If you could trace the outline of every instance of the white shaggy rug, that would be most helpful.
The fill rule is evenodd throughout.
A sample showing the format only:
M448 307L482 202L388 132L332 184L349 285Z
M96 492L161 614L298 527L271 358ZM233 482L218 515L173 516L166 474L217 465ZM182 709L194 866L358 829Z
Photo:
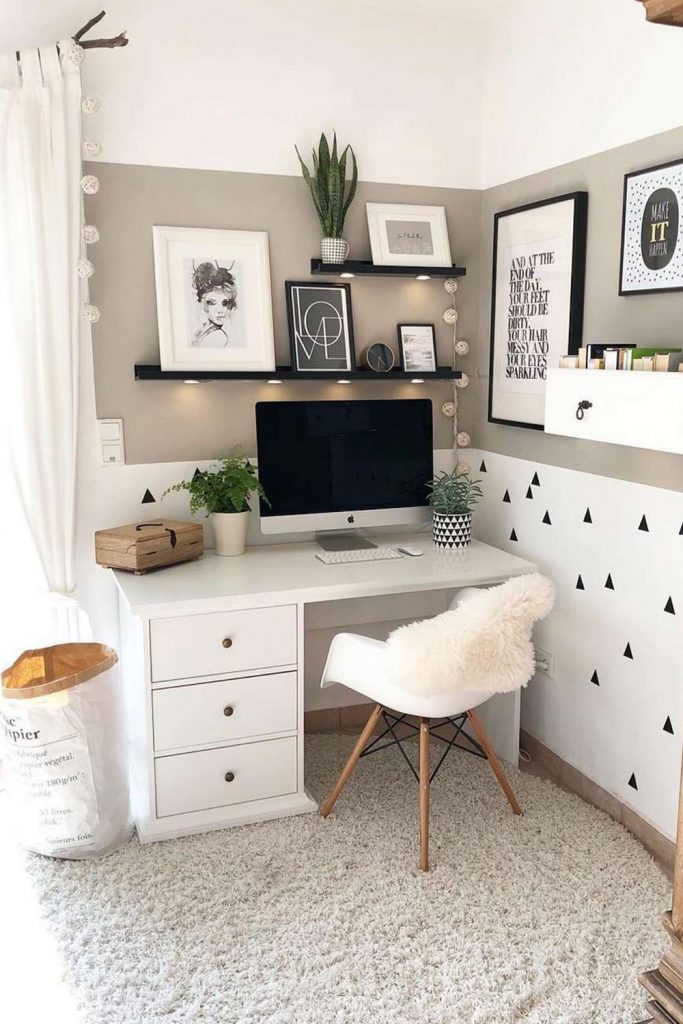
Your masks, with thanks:
M514 818L486 763L463 754L450 754L432 789L432 873L417 871L417 786L396 749L362 760L329 820L310 815L142 847L135 842L98 864L24 857L50 939L56 945L75 1007L74 1024L499 1024L632 1024L644 1017L645 994L636 984L637 971L655 966L667 943L658 919L671 900L669 884L651 858L624 829L599 812L547 782L510 770L511 779L526 816ZM326 793L351 746L352 737L316 736L307 739L308 785L318 799ZM42 971L26 950L37 989Z

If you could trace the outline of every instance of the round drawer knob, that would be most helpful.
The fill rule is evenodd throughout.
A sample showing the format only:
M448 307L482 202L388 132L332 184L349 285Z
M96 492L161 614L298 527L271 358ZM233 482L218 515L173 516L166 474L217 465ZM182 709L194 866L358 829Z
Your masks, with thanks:
M234 773L230 771L226 773L224 777L226 782L231 782L235 779L235 775Z
M223 709L223 713L225 717L231 717L234 713L234 708L231 706L227 706Z
M232 639L228 637L227 637L222 640L222 644L223 648L228 649L232 647L233 643Z

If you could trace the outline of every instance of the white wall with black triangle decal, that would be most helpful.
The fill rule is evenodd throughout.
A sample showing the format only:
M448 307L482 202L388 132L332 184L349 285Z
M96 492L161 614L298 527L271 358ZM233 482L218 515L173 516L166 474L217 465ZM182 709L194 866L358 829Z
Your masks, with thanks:
M481 476L484 496L474 518L474 536L534 562L556 583L558 594L555 612L537 628L537 644L555 657L555 678L552 682L538 675L522 694L522 726L566 760L674 839L683 731L683 579L683 494L483 451L477 453L476 467L485 462L486 474Z

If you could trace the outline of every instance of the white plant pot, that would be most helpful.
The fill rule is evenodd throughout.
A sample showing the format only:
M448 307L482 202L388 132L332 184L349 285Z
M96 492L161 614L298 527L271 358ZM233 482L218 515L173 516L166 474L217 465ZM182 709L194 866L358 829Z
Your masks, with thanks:
M238 556L244 554L247 534L249 511L238 513L212 513L211 518L215 539L216 553L221 556Z
M436 547L447 550L464 548L470 546L471 540L472 512L455 515L451 515L433 512L433 539Z
M328 237L321 240L321 256L323 263L341 264L345 262L349 253L349 243L341 238L334 238Z

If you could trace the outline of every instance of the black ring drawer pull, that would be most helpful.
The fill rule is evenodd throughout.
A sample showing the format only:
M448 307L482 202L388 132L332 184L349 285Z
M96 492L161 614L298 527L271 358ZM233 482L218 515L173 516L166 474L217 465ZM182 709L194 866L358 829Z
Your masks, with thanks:
M580 400L577 406L576 412L576 416L577 420L583 420L585 411L593 407L593 403L587 400Z
M226 782L231 782L235 779L235 775L234 773L230 771L226 773L224 777Z
M223 648L228 649L232 647L233 643L232 639L228 637L227 637L222 640L222 644Z
M232 716L234 712L234 708L231 706L227 706L223 708L223 713L225 717L230 717Z

